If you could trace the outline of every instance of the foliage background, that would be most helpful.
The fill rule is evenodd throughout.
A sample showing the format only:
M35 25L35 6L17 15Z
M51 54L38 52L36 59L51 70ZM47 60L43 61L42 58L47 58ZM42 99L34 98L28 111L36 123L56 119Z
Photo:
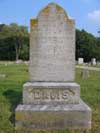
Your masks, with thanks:
M19 26L18 24L14 23L13 23L9 25L1 24L0 27L0 60L19 60L17 59L28 60L29 58L29 36L28 27L27 27L23 25ZM76 61L79 57L83 57L86 63L91 61L91 58L96 58L98 62L99 60L100 62L100 38L93 35L89 33L84 30L80 30L76 29Z

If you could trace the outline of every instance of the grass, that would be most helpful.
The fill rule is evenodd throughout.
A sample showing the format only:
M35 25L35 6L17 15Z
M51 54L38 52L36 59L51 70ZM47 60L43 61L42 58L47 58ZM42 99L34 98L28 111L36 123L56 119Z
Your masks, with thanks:
M83 67L81 66L86 67L84 66L89 67L93 67L100 68L100 64L96 65L93 65L89 64L91 65L87 64L89 65L85 64L87 65L83 64L78 64L77 66Z
M2 61L0 64L0 74L6 74L6 77L0 77L0 133L15 133L14 126L15 119L15 114L14 112L17 105L22 102L22 87L24 83L28 80L28 66L24 64L20 64L10 63L7 65L5 65ZM90 77L86 79L82 79L80 75L81 75L81 73L82 69L76 69L76 82L78 82L81 86L81 96L84 101L92 108L92 128L90 132L93 133L100 133L100 72L92 71L90 71ZM43 131L34 131L33 133L55 133L68 133L71 131L66 130L61 130L45 131L41 130ZM82 131L72 131L74 133L82 133ZM23 130L19 133L24 133L26 132ZM25 133L31 133L29 131ZM83 132L85 133L85 131Z
M23 65L12 64L8 64L8 66L6 66L3 64L1 64L0 67L0 73L6 74L6 77L4 78L0 78L0 133L13 133L14 131L14 111L18 103L19 104L21 102L22 96L22 86L24 83L24 82L28 80L28 71L27 66Z

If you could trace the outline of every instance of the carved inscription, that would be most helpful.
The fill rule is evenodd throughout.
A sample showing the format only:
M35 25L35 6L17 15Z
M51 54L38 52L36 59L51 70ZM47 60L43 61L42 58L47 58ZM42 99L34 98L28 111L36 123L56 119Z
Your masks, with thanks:
M51 5L46 8L46 12L44 8L42 11L41 11L36 19L37 20L32 19L30 36L30 61L31 59L30 66L30 81L58 81L56 82L63 81L74 81L75 73L74 69L75 67L75 31L74 20L68 17L66 13L61 9L60 11L55 5ZM37 26L34 26L34 20L36 25ZM49 61L49 65L48 67L48 63ZM65 99L65 96L61 96L64 97ZM36 28L32 29L34 27ZM53 97L52 95L51 98Z
M67 89L58 89L60 90L56 89L58 90L50 89L35 89L31 88L29 91L29 93L30 93L33 100L45 100L43 101L48 100L52 101L50 100L54 101L52 100L56 101L67 100L70 98L68 97L73 97L75 94L75 92L74 92L70 89L65 90Z

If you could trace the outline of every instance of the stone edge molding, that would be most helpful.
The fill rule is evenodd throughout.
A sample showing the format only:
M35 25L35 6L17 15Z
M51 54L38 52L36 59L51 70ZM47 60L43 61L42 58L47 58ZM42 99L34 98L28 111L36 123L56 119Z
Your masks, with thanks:
M91 110L81 99L79 104L75 104L57 105L56 106L50 105L19 105L16 109L16 130L17 128L19 129L23 127L23 128L32 129L59 129L63 128L74 129L90 129L91 127Z
M50 104L54 105L59 104L77 104L79 103L80 95L80 86L76 83L72 82L66 83L68 82L60 82L62 83L58 82L27 82L27 83L23 85L23 104Z

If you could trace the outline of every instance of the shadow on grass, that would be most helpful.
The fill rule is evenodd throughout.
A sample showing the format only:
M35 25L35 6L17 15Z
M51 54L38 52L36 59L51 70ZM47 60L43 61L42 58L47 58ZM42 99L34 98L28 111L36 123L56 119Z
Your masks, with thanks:
M12 113L9 119L14 126L15 124L15 109L20 102L21 104L22 96L22 92L17 91L13 90L8 90L3 93L3 94L6 98L6 100L7 98L11 105L10 107L10 110Z

